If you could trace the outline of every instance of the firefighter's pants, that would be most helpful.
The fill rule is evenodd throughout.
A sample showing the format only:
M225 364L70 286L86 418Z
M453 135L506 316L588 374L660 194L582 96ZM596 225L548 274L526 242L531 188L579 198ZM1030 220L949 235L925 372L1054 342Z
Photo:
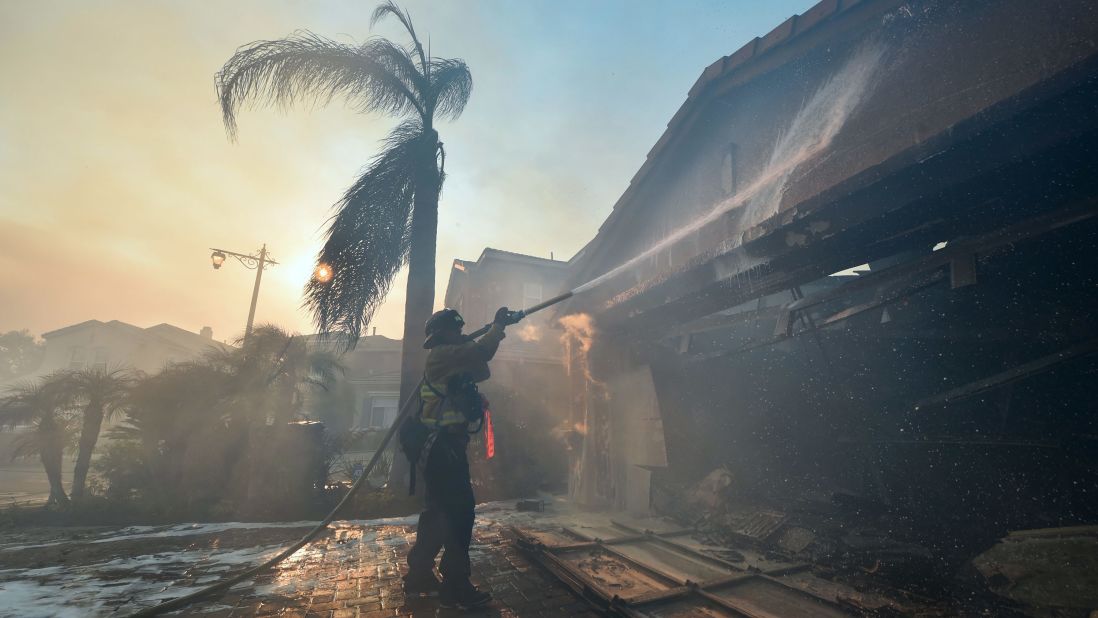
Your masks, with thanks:
M469 549L472 535L475 502L471 484L466 448L469 441L468 434L440 432L428 457L423 475L425 486L425 510L421 513L417 527L416 542L408 554L409 575L425 575L433 570L435 557L441 549L445 550L438 568L444 580L449 585L457 585L468 580L470 573Z

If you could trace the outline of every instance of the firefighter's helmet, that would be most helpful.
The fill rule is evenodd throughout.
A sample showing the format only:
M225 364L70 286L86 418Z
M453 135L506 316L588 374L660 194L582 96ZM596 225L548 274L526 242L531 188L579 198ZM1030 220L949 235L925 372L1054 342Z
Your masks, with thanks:
M437 346L440 342L442 333L454 331L460 332L465 323L462 317L456 310L450 308L446 308L433 314L427 321L425 325L425 329L426 339L424 344L424 348L429 349Z

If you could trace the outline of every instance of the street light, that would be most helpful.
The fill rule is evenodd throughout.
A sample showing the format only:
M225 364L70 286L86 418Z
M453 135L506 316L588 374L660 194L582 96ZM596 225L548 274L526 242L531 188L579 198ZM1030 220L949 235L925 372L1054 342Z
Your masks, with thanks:
M256 274L244 338L247 340L251 335L253 328L254 318L263 270L270 265L279 264L268 257L265 243L256 255L243 254L216 248L212 248L211 261L212 265L215 270L221 267L228 255L237 259L241 264L247 268L256 270Z

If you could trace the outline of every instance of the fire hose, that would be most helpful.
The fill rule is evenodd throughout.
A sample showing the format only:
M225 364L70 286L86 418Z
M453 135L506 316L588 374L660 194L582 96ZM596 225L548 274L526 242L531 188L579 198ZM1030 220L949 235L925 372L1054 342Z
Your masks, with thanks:
M422 379L411 395L401 407L400 411L365 468L346 494L327 516L299 540L265 562L225 579L193 592L138 611L130 615L130 618L153 616L183 608L205 598L228 590L238 584L273 567L301 549L323 532L361 487L377 465L392 439L409 413L418 397L418 393L422 384ZM575 292L569 291L526 309L515 312L514 316L519 319L572 297ZM468 335L474 339L486 334L492 324L488 324Z

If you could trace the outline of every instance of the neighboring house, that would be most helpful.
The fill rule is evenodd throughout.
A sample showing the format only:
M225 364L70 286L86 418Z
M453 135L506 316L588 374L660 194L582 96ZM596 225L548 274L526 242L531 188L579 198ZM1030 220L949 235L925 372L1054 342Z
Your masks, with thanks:
M513 310L529 307L563 292L568 273L568 262L509 252L487 247L476 261L454 259L445 296L445 306L456 309L461 313L470 329L489 323L500 306L507 306ZM521 324L545 324L547 317L543 314L538 314Z
M89 320L42 334L45 344L42 363L35 372L9 380L6 384L30 381L58 370L78 370L90 368L116 368L135 369L147 373L155 373L170 363L193 360L214 349L229 349L228 345L213 340L211 328L205 327L197 334L169 324L164 324L143 328L119 321ZM10 463L12 444L23 429L18 429L14 432L0 434L0 477L8 484L0 489L0 499L25 500L38 500L48 493L39 463L30 460ZM108 422L119 422L121 418L115 417ZM66 468L72 464L67 459Z
M401 341L377 335L361 337L353 350L343 352L341 340L329 339L322 335L307 335L310 347L329 350L340 355L339 360L345 371L329 391L343 395L335 398L320 396L314 392L309 394L306 404L307 413L314 418L328 420L335 430L346 429L383 429L389 427L397 417L400 375ZM320 409L326 405L339 405L350 409L350 418L335 419L330 412Z
M399 388L400 384L401 340L376 335L361 338L355 349L342 357L346 372L346 379L353 388L356 396L356 419L354 426L361 429L386 429L395 421L398 411Z
M116 320L105 322L98 320L90 320L42 334L45 343L44 360L33 377L47 374L58 370L117 367L130 368L153 374L169 363L196 359L212 349L227 349L229 345L213 340L212 329L204 327L200 333L194 333L166 323L144 328Z
M531 307L564 291L569 271L566 262L486 248L476 261L454 260L445 296L445 305L460 312L466 323L466 332L471 332L491 322L497 310L503 306L516 310ZM552 321L548 312L541 312L528 317L517 325L509 328L498 356L499 360L561 364L560 332Z
M338 476L345 475L353 480L354 470L361 470L373 455L384 431L392 426L398 414L401 353L401 340L375 335L361 337L353 349L346 351L344 337L315 334L304 336L310 348L337 354L343 370L334 383L323 390L307 389L303 411L310 419L322 421L331 435L346 436L346 432L355 432L353 442L345 445L338 462L332 472Z
M569 430L568 369L564 362L562 338L563 330L547 310L534 314L507 328L507 335L490 365L492 377L479 387L489 400L497 430L500 459L492 470L484 470L485 474L502 473L501 466L509 466L506 476L520 476L530 482L529 490L560 485L564 480L564 454L569 446L562 436ZM513 310L531 307L565 291L570 263L486 248L477 260L454 260L445 296L445 305L460 311L466 322L465 332L475 331L492 320L497 309L503 305Z

